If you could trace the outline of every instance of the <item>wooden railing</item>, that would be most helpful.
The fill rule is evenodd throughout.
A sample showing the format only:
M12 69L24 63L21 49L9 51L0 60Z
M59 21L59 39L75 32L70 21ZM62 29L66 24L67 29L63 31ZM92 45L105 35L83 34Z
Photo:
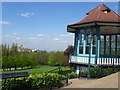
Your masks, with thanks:
M71 63L75 63L88 64L88 62L89 58L87 57L74 56L72 56L74 55L70 56L70 58L69 62ZM90 60L91 65L94 65L95 63L95 57L91 57L91 62Z
M91 57L91 59L90 64L93 65L120 65L120 58L113 58L101 57L95 58L97 57ZM73 63L82 64L88 64L89 57L85 57L75 56L74 55L70 56L70 58L69 63ZM96 60L97 60L97 61L96 62Z
M105 57L107 58L103 57L99 57L101 58L97 58L97 65L120 65L120 58L109 58Z

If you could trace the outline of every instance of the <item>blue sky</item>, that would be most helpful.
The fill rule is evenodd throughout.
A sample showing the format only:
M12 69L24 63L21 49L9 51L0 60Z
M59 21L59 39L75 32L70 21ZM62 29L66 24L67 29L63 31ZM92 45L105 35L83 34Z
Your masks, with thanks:
M67 24L71 24L77 22L81 20L85 17L87 12L88 12L102 3L100 2L3 2L2 5L2 19L0 22L1 25L2 23L2 43L6 43L10 45L12 45L12 43L17 43L31 49L47 50L52 51L61 50L65 50L68 45L73 45L74 39L74 34L68 33L67 30ZM118 13L118 3L116 2L104 2L106 5L117 13Z

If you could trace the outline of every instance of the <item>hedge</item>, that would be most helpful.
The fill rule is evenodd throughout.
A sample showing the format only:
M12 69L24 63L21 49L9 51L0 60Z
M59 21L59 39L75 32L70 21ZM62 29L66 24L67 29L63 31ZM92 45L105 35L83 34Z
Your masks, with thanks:
M3 84L2 90L14 90L23 89L30 88L28 89L35 88L48 88L57 87L61 87L63 84L61 82L63 78L62 77L62 76L57 73L43 73L39 74L33 74L35 75L31 74L29 77L25 78L19 77L21 78L16 78L16 80L14 79L7 79L4 87L4 85ZM2 85L4 82L4 80L2 80Z

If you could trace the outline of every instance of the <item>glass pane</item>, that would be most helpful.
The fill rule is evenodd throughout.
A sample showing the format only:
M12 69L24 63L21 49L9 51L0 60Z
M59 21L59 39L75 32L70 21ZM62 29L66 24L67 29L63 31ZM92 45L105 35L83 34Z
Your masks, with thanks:
M86 45L89 45L88 40L88 36L87 34L85 39L86 41Z
M115 49L111 49L111 54L114 55L115 55Z
M84 41L84 35L83 34L79 34L79 36L80 44L78 45L83 45Z
M117 48L120 48L120 42L117 42Z
M117 55L120 55L120 48L118 49L117 50Z
M103 55L104 53L104 48L101 48L100 50L100 54Z
M117 41L120 42L120 35L117 35Z
M93 38L93 45L96 45L96 34Z
M104 36L102 34L100 37L100 41L104 41Z
M110 41L110 37L108 36L106 36L106 42L109 41Z
M110 52L109 48L106 48L106 53L107 55L111 53Z
M84 40L80 40L80 44L78 45L83 45L84 44Z
M96 54L96 47L93 47L93 54Z
M99 46L104 47L104 36L100 36L100 43L101 45Z
M104 46L104 42L102 40L100 43L100 47L103 48Z
M111 35L111 41L115 41L115 35Z
M102 34L100 37L100 54L103 55L104 53L104 36Z
M86 29L86 34L89 35L91 31L91 28L87 28L89 29Z
M111 47L112 49L115 48L115 42L111 42Z
M106 48L109 48L110 47L110 43L108 42L106 42Z
M83 54L83 46L79 46L79 54Z
M89 50L90 52L89 47L90 46L86 46L86 52L84 53L89 54Z
M86 32L84 31L86 30L82 29L81 28L80 33L84 34Z
M120 35L117 35L117 48L120 48Z

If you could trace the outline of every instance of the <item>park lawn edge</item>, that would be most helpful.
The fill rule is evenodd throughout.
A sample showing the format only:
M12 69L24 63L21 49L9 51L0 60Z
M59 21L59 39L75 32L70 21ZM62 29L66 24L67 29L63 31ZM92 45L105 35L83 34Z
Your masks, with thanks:
M61 66L49 66L43 65L45 66L37 66L31 69L27 69L19 70L5 71L1 71L0 73L11 73L24 72L28 72L30 74L40 73L44 72L48 72L49 71L57 68ZM70 70L70 68L68 67L61 67L63 71L64 70Z

